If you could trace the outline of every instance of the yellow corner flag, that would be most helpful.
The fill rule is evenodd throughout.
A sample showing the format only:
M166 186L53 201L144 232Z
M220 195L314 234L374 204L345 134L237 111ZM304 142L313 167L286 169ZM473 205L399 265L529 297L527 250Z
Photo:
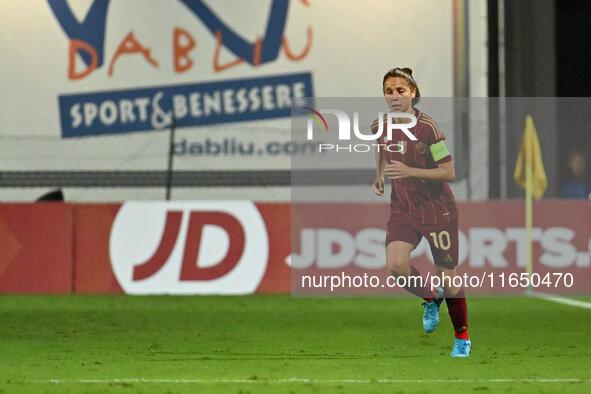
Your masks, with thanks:
M542 160L540 146L537 134L532 117L529 114L526 118L526 123L520 146L514 174L515 181L523 188L527 191L528 187L531 187L531 192L536 199L540 199L544 193L547 187L547 179ZM528 185L526 174L528 167L531 168L531 186Z

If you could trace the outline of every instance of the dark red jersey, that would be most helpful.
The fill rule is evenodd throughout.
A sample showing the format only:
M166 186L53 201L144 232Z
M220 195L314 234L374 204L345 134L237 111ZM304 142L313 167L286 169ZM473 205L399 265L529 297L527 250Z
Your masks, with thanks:
M391 213L405 215L423 224L435 224L449 222L457 218L457 210L453 194L447 182L435 181L427 181L415 178L405 178L407 179L392 180L391 207ZM415 114L417 122L416 126L408 129L418 140L413 142L401 129L392 129L392 140L387 140L387 131L386 116L383 120L383 133L377 142L391 147L385 149L384 154L388 164L394 161L399 161L410 167L430 169L437 168L437 164L441 164L452 160L451 155L448 154L436 161L433 157L431 147L445 138L438 126L431 118L415 108ZM377 118L372 125L372 131L376 134L379 124ZM397 152L401 146L405 148L401 152Z

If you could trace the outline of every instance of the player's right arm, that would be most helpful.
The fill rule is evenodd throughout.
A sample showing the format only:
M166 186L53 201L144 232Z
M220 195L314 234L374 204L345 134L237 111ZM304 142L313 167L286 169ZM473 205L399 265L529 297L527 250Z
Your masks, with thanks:
M385 166L384 154L384 150L378 145L375 152L376 168L376 179L373 185L373 190L377 195L382 196L384 192L384 175L383 171Z

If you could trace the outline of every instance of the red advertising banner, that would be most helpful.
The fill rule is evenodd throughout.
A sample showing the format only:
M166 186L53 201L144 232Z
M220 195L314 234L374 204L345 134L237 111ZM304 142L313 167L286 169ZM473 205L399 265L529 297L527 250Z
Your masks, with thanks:
M212 287L238 266L239 255L245 252L245 238L263 241L254 252L247 250L251 258L239 264L244 274L235 279L243 285L249 285L249 291L244 292L283 293L290 291L290 270L284 261L290 253L290 204L254 204L250 202L200 203L152 203L100 204L81 204L76 206L76 264L75 291L79 293L122 293L126 285L128 292L139 294L165 294L235 293L236 287L231 281L218 288ZM127 265L125 254L130 254L133 270ZM218 258L218 265L207 264L207 260ZM227 268L220 271L210 270L224 264ZM228 252L212 256L217 248ZM168 275L167 270L172 266L176 267L172 275ZM133 259L134 249L138 251L137 258ZM186 276L210 275L204 278ZM165 274L161 282L157 276ZM260 275L251 275L256 270ZM209 266L199 270L199 266Z
M533 240L533 275L529 277L526 270L527 260L526 230L524 226L524 203L520 201L496 201L492 202L459 203L459 264L457 270L462 277L461 283L472 294L507 294L522 293L527 289L553 294L591 294L590 252L591 248L591 202L543 201L534 203ZM292 209L292 240L293 244L292 267L292 295L369 294L384 295L391 294L408 295L405 291L391 282L386 268L384 245L386 234L385 228L389 213L387 205L369 204L293 204ZM420 270L424 278L432 278L436 275L428 242L424 238L412 254L412 264Z
M0 293L72 293L185 294L236 294L293 292L293 294L396 294L401 289L376 290L370 286L334 286L332 276L376 276L381 283L390 277L386 267L384 245L388 206L384 204L318 204L254 203L250 201L180 201L176 202L126 202L122 204L0 204ZM459 203L459 273L465 276L472 294L503 294L523 292L528 285L539 292L555 294L591 294L591 202L543 201L534 203L533 254L533 276L525 279L527 246L524 224L524 204L520 201ZM428 244L424 240L412 254L412 263L424 273L435 273ZM327 282L322 286L303 286L302 277L306 275L315 275Z

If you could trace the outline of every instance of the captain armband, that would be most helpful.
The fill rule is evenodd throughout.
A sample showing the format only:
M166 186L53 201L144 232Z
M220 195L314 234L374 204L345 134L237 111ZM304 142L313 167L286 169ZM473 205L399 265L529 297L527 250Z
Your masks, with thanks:
M429 148L432 156L435 162L436 162L449 155L450 155L450 153L444 141L442 140L441 140L436 143L430 146Z

